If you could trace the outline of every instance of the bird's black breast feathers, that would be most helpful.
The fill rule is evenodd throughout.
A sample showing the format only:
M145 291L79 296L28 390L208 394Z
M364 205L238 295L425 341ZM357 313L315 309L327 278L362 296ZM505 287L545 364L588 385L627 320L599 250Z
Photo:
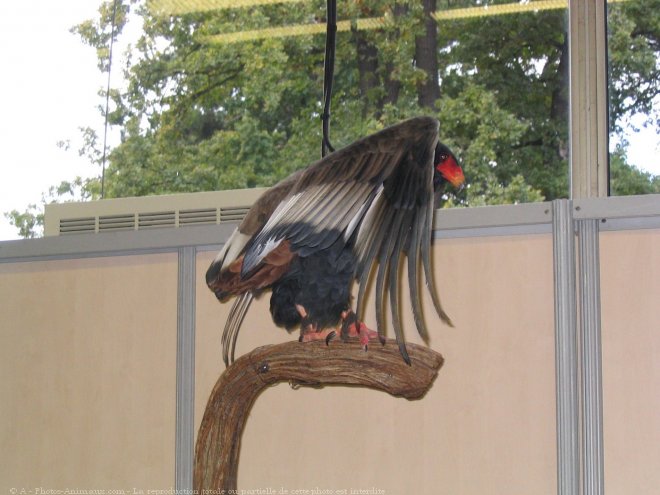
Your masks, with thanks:
M304 307L308 314L308 319L320 329L336 326L339 322L341 313L349 308L350 298L350 290L356 267L356 258L351 246L337 242L328 248L305 256L298 256L292 263L288 272L272 286L270 309L274 322L278 325L291 330L301 324L301 317L296 308L296 304Z

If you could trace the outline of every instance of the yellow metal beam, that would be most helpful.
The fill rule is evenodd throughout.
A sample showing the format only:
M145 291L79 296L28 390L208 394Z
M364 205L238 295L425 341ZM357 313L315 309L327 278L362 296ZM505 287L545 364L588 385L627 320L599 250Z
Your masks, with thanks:
M242 31L206 36L202 40L207 42L223 44L241 42L269 38L274 38L292 36L313 35L327 32L325 23L319 23L259 29L260 30ZM382 27L389 21L388 17L371 18L359 19L354 22L358 30L376 29ZM351 29L351 21L337 21L337 32L348 31Z
M437 11L430 15L437 21L482 17L530 12L535 12L549 10L559 10L568 8L568 0L538 0L525 3L488 4L481 6L465 8ZM626 1L628 0L608 0L607 3L617 3Z
M532 12L548 10L567 9L567 0L538 0L533 2L523 3L513 3L489 5L465 8L437 11L431 14L436 21L471 18L528 12Z
M216 10L221 10L231 8L241 8L254 6L275 4L282 3L301 3L308 0L148 0L147 5L152 12L159 15L180 15L195 12L202 12Z
M516 2L437 11L430 15L438 22L452 20L477 18L490 16L568 9L568 0L537 0L524 3ZM162 15L179 15L192 12L216 10L280 3L300 3L308 0L148 0L148 6L154 13ZM203 41L221 44L241 42L260 39L319 34L326 32L326 26L322 23L316 24L302 24L220 34L203 37ZM358 30L371 29L378 29L391 22L390 16L386 16L361 19L354 21L338 21L337 26L337 31L347 31L351 29L351 22L354 22ZM606 0L610 3L617 3L629 0Z

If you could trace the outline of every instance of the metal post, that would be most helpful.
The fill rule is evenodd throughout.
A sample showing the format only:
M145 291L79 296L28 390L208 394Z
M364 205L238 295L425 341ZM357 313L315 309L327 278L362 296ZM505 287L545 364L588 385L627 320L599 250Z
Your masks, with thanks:
M605 23L606 11L604 0L569 0L570 87L571 198L600 197L607 196L609 191L608 162L608 137L606 47L606 27Z
M599 220L578 220L579 271L581 362L583 412L582 423L583 469L583 495L602 495L604 491L602 397L601 336L600 301L599 256Z
M578 373L576 327L576 302L575 239L573 227L572 204L570 200L561 199L553 201L553 246L555 301L556 384L557 422L557 449L558 495L578 495L580 470L578 433L579 435Z
M176 383L175 467L175 487L179 494L184 490L192 492L193 482L194 434L194 383L195 309L195 285L196 247L184 247L178 249L178 287L177 332Z

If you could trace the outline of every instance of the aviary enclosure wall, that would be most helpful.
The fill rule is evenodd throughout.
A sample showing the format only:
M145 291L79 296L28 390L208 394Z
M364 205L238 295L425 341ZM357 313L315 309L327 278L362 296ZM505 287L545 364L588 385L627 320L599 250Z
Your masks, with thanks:
M428 396L412 403L367 389L334 387L319 390L281 385L269 389L256 401L243 438L238 487L257 493L344 493L557 494L557 437L553 251L553 235L549 227L509 229L442 237L434 242L434 265L439 293L457 328L447 328L436 322L425 299L433 346L446 360ZM83 254L52 255L72 239L0 242L0 365L1 427L0 488L4 493L38 495L66 489L87 493L147 494L148 490L174 491L177 451L185 447L177 442L177 330L180 320L181 245L195 246L194 327L194 429L196 433L211 388L223 369L220 354L220 335L229 306L218 304L204 285L204 273L216 249L207 240L218 232L209 228L199 240L180 229L170 247L130 249L132 237L154 233L78 236L82 246L92 237L105 248L82 248ZM600 235L605 483L609 494L652 494L660 488L660 366L656 357L660 354L660 228L604 231ZM239 339L237 355L258 346L297 338L271 324L267 296L253 304ZM402 307L408 341L418 342L405 297ZM125 247L113 252L113 242Z

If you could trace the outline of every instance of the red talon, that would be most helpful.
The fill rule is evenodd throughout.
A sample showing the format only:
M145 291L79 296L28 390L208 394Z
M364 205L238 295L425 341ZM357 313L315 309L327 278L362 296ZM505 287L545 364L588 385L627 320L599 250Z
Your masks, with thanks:
M350 312L343 312L341 318L345 320L349 318L354 320L353 322L346 326L346 332L348 337L358 337L361 345L366 352L370 340L377 339L383 344L385 340L381 338L377 331L369 329L364 323L357 320L354 313Z
M308 342L316 340L325 339L327 346L339 331L344 341L350 337L357 338L365 351L367 352L369 341L377 339L384 345L386 340L376 331L369 329L364 323L359 321L351 309L344 311L340 314L342 322L338 329L328 328L319 331L314 323L309 322L307 312L303 306L295 305L303 320L299 341L304 342Z

